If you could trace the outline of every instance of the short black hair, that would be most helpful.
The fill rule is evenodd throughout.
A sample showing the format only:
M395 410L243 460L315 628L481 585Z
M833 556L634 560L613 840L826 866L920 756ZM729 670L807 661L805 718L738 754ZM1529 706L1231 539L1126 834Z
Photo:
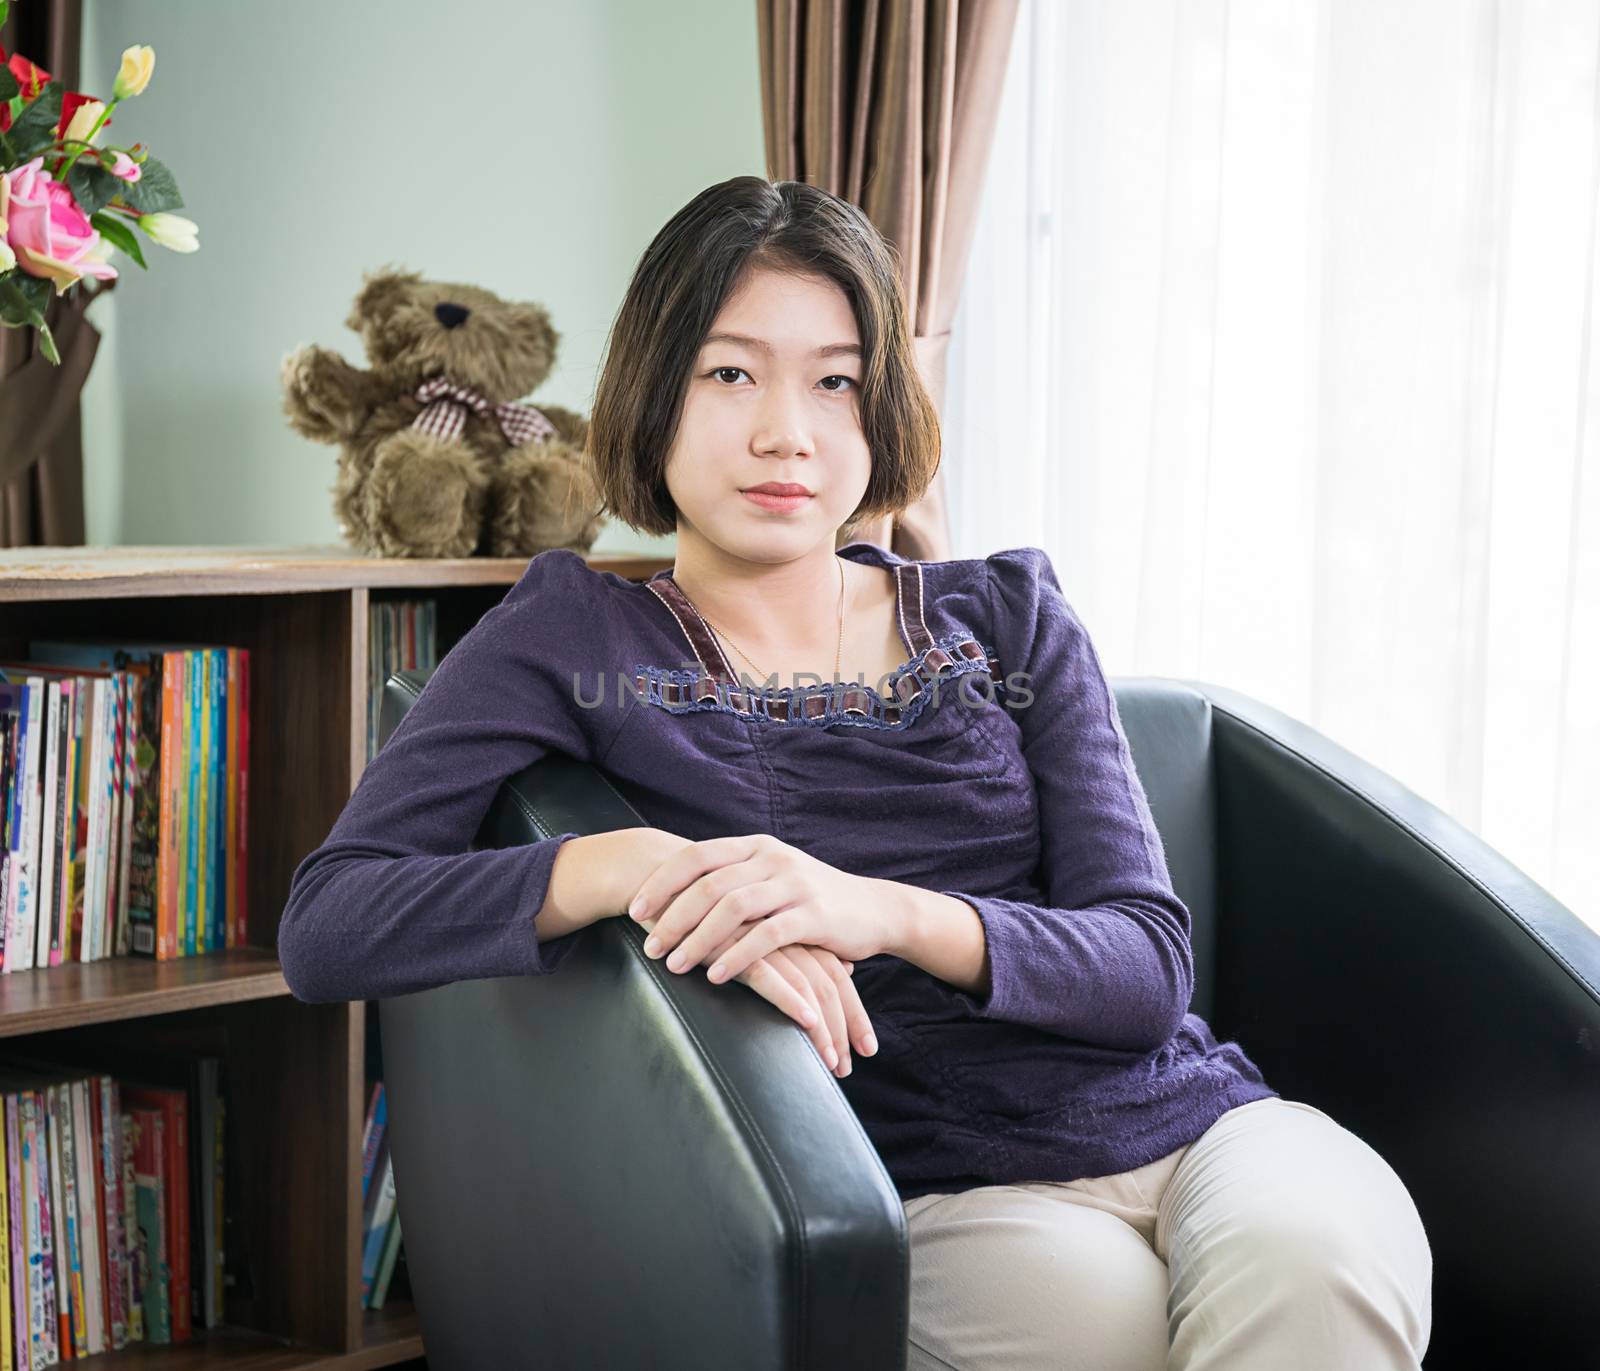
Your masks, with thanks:
M691 370L720 309L752 270L762 268L823 277L838 284L851 304L861 338L863 374L859 394L861 422L873 463L869 484L846 526L904 509L921 497L937 471L942 446L937 410L919 375L895 252L858 206L808 183L739 176L709 187L675 213L641 256L609 336L585 447L604 509L638 531L663 535L675 532L677 511L667 489L664 468L677 431Z

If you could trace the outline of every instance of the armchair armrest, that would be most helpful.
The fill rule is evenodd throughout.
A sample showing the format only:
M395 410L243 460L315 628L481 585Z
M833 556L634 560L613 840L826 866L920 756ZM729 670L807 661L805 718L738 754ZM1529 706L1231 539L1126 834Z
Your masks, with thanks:
M1218 841L1216 1030L1241 1042L1279 1092L1324 1108L1381 1152L1407 1184L1423 1216L1435 1254L1434 1365L1483 1364L1538 1348L1542 1360L1583 1362L1600 1342L1600 1186L1600 936L1526 875L1442 811L1314 730L1236 691L1191 682L1212 704Z
M379 1004L399 1208L429 1363L442 1368L525 1365L869 1371L905 1364L909 1256L904 1211L887 1173L837 1084L794 1023L748 989L672 975L643 953L643 929L617 917L569 934L573 947L550 975L461 982ZM505 784L484 824L479 845L502 846L567 832L605 832L645 823L593 766L551 754ZM383 700L385 738L427 677L412 671L391 677Z

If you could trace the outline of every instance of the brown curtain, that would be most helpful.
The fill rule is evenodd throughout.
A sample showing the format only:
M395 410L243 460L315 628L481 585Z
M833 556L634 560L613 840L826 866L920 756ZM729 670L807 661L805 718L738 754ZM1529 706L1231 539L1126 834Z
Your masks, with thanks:
M1017 0L757 0L761 83L768 178L815 184L858 205L897 251L923 379L942 411L947 347L971 241L1016 17ZM911 558L941 560L952 555L942 470L922 499L905 511L850 532Z
M65 298L52 297L46 316L61 356L61 367L52 366L37 350L33 330L0 328L0 547L82 544L85 540L82 455L79 396L100 338L82 312L92 295L81 283ZM8 53L22 52L70 89L76 89L80 71L81 0L26 0L12 5L0 39Z

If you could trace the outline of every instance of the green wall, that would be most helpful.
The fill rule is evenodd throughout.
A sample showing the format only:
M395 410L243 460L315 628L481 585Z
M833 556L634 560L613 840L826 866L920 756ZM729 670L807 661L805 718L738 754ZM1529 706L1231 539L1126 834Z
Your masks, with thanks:
M564 339L556 370L534 398L588 410L609 326L636 259L665 219L703 187L737 174L764 174L754 0L463 0L455 5L344 0L303 7L202 0L86 0L83 88L106 94L124 46L149 42L158 57L150 90L120 107L106 141L143 141L175 171L202 248L184 257L150 246L147 274L118 255L123 279L91 312L106 335L84 396L89 541L95 544L323 544L340 540L329 502L336 453L293 434L281 415L278 368L285 353L315 341L362 361L359 339L342 325L363 271L388 262L545 304ZM597 550L666 547L610 522Z

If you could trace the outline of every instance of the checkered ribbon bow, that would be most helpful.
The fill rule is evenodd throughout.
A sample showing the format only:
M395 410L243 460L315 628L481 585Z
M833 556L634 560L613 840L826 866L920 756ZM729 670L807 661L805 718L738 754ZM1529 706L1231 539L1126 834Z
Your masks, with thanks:
M510 446L517 447L533 441L543 441L555 435L557 431L553 423L535 407L517 402L508 402L492 406L484 396L471 388L455 384L443 377L436 377L422 384L415 392L415 397L424 407L411 426L443 441L453 440L462 433L468 414L493 413Z

